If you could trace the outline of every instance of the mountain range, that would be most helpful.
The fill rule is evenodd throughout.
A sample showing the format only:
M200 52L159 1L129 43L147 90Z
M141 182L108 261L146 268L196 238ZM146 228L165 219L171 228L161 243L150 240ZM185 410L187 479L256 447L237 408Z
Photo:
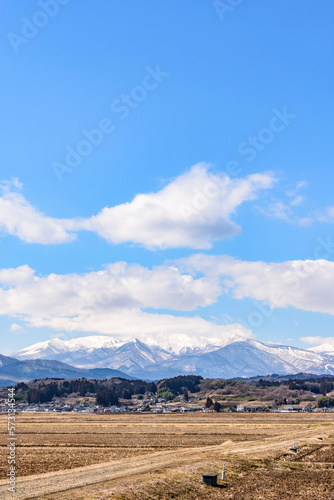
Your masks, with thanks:
M107 369L118 370L134 377L152 380L186 374L194 374L209 378L221 377L223 378L248 377L275 373L280 374L293 374L301 372L334 375L334 348L329 344L306 350L290 346L259 342L234 333L222 339L208 338L197 336L191 337L179 335L174 336L154 335L131 339L118 338L106 336L89 336L68 340L54 339L32 345L13 354L18 360L52 360L73 365L79 370Z

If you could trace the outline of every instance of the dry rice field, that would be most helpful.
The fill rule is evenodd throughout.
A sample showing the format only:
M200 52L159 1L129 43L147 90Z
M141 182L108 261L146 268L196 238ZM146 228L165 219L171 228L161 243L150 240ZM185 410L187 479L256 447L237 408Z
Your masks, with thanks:
M327 413L294 414L284 413L241 414L231 413L151 414L107 414L103 415L71 414L34 414L22 413L17 415L17 480L16 495L7 493L6 475L8 471L6 444L7 440L7 415L0 415L1 478L0 485L0 498L21 499L29 498L63 500L93 500L182 499L270 499L306 498L311 500L334 499L334 433L333 414ZM201 480L202 473L218 473L218 488L205 486ZM219 474L226 463L226 480L222 481ZM297 454L290 451L294 436L296 440Z

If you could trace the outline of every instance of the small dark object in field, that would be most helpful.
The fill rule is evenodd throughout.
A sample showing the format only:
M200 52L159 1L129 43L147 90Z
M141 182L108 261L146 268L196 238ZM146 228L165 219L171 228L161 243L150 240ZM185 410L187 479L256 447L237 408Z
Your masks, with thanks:
M293 451L295 454L297 452L297 448L295 444L295 438L293 441L293 447L289 449L291 450L289 451Z
M203 474L202 477L203 482L208 485L213 486L217 486L217 474Z

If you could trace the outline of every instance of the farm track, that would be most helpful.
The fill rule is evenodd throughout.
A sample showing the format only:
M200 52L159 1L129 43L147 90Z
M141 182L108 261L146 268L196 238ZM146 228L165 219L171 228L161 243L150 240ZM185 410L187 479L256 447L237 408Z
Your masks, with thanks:
M8 485L6 480L0 481L0 497L4 499L21 500L35 498L42 499L48 494L65 491L107 481L135 475L189 463L191 461L195 463L206 458L212 451L222 457L234 455L240 457L247 456L274 457L281 450L286 452L291 446L291 432L262 440L253 440L238 442L228 441L218 445L187 448L181 450L173 450L156 452L149 455L102 463L74 469L18 478L16 491L14 495L7 491ZM321 423L318 428L313 428L308 430L294 431L294 435L297 445L318 443L318 438L321 427Z

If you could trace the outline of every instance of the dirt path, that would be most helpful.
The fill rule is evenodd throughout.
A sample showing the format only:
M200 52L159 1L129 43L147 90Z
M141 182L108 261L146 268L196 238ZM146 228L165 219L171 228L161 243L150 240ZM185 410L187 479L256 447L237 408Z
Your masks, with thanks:
M34 498L42 498L48 494L67 490L123 477L151 471L168 467L177 466L207 458L210 452L219 453L223 456L231 455L254 455L269 456L281 449L286 451L292 446L292 437L291 433L256 441L245 441L241 443L237 443L230 441L218 445L195 448L189 448L182 450L173 450L158 452L149 455L105 463L68 470L19 478L17 482L15 494L8 492L8 483L4 480L0 481L0 498L4 499L19 500ZM320 431L313 428L306 431L300 431L294 430L293 434L296 439L296 445L317 440Z

